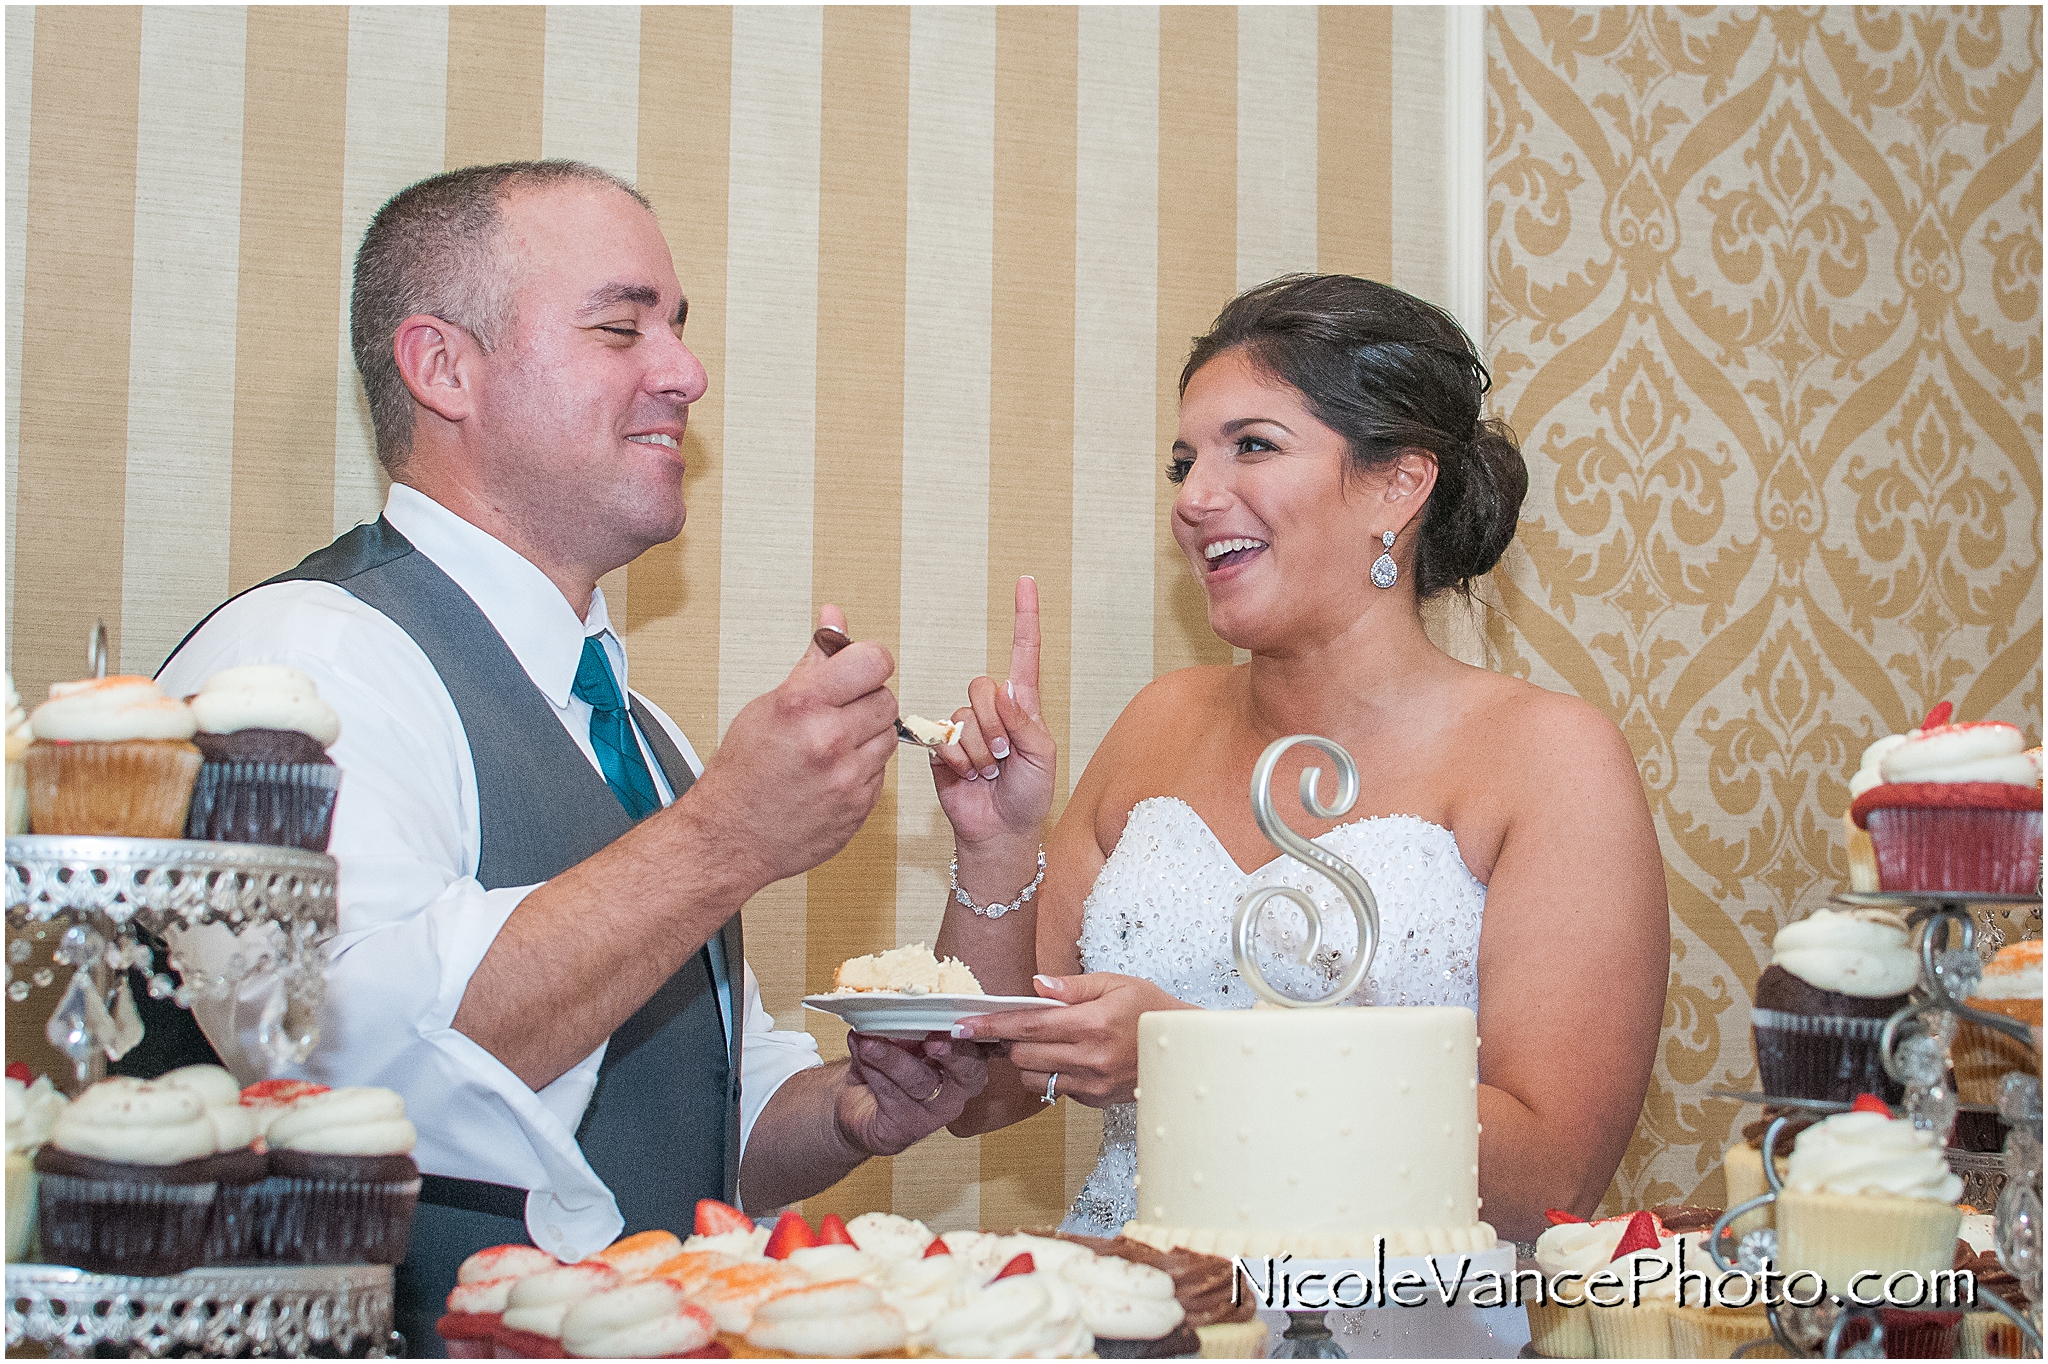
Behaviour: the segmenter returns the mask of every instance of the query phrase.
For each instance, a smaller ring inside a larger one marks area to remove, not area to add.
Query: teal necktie
[[[660,808],[660,800],[631,723],[628,710],[598,637],[586,637],[572,693],[593,707],[589,734],[604,778],[630,817],[638,821]]]

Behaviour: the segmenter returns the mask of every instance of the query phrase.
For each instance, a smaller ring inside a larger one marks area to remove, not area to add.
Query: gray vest
[[[409,635],[435,667],[454,704],[468,740],[476,778],[481,830],[477,880],[489,890],[544,882],[596,853],[628,830],[633,822],[484,614],[458,585],[382,518],[352,530],[266,583],[329,581],[385,615]],[[706,949],[696,953],[612,1036],[576,1140],[617,1201],[626,1233],[692,1226],[697,1199],[708,1197],[734,1202],[738,1174],[742,948],[740,916],[734,915],[719,932],[730,980],[731,1029],[723,1021]],[[695,780],[687,761],[639,700],[629,699],[633,718],[678,799]]]

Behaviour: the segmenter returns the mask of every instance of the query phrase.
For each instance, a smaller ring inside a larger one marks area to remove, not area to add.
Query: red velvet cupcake
[[[1919,730],[1881,759],[1883,782],[1861,793],[1851,805],[1851,818],[1874,842],[1881,888],[1887,891],[1986,893],[2028,897],[2037,893],[2041,880],[2043,832],[2039,750],[2028,752],[2019,729],[2003,722],[1942,723],[1944,706]]]

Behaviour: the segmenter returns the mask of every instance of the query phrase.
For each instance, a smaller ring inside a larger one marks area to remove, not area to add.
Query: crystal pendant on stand
[[[124,971],[119,978],[112,1018],[112,1028],[106,1050],[109,1061],[118,1061],[138,1044],[144,1038],[144,1026],[131,987],[128,975]]]
[[[114,1022],[88,971],[80,967],[74,974],[63,996],[46,1025],[46,1036],[54,1046],[74,1061],[81,1087],[95,1078],[98,1067],[97,1059],[115,1033]]]

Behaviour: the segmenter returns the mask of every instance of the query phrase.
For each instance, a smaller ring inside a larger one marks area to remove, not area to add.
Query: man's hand
[[[855,1033],[849,1036],[849,1083],[839,1092],[836,1119],[845,1141],[864,1155],[894,1155],[955,1120],[986,1084],[987,1072],[982,1049],[971,1043],[933,1037],[912,1053],[885,1039]]]
[[[810,870],[844,848],[865,821],[882,791],[884,768],[896,749],[896,700],[884,685],[894,669],[893,658],[881,644],[854,643],[830,658],[812,644],[783,683],[745,706],[735,718],[717,752],[684,802],[716,831],[728,856],[754,866],[760,886]],[[821,611],[821,623],[845,630],[844,614],[829,604]]]

